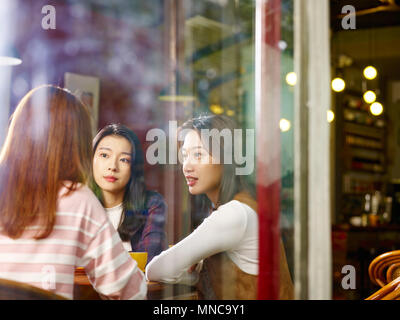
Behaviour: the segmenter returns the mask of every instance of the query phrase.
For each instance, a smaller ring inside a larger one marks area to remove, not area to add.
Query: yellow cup
[[[136,261],[140,270],[145,271],[145,267],[147,263],[148,255],[148,253],[146,252],[129,252],[131,257]]]

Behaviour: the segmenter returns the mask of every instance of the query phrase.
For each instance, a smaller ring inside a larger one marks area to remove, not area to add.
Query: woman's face
[[[105,192],[111,193],[116,195],[124,192],[125,188],[129,181],[131,173],[131,161],[132,147],[130,143],[126,138],[116,135],[110,135],[103,138],[99,143],[95,151],[93,162],[93,173],[95,181],[100,188]]]
[[[214,204],[218,200],[218,196],[220,184],[222,177],[223,168],[221,164],[216,163],[212,163],[212,157],[204,147],[199,135],[195,130],[191,130],[185,137],[182,149],[183,172],[185,176],[190,193],[194,195],[205,193]]]

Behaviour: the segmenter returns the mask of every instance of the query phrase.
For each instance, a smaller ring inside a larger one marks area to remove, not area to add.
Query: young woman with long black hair
[[[127,251],[148,252],[148,262],[166,248],[165,224],[167,211],[167,207],[163,198],[159,193],[147,190],[144,179],[144,158],[139,139],[133,131],[121,124],[112,124],[101,129],[94,139],[93,148],[94,153],[93,164],[93,172],[94,180],[93,189],[105,208],[113,226],[117,229]]]
[[[209,210],[209,216],[188,236],[172,247],[153,259],[146,269],[146,277],[150,280],[166,282],[184,282],[192,284],[197,283],[201,297],[207,299],[256,299],[259,260],[258,249],[258,224],[257,205],[254,192],[245,181],[244,176],[237,174],[237,165],[234,160],[234,130],[238,128],[235,122],[228,117],[212,115],[192,119],[183,124],[180,130],[184,142],[182,148],[183,172],[191,195],[203,197],[203,203]],[[281,262],[282,283],[281,298],[291,298],[291,281],[283,250]],[[228,139],[218,139],[224,130],[229,131]],[[212,139],[207,141],[203,134],[203,130],[207,131]],[[218,149],[212,148],[213,140],[217,142]]]

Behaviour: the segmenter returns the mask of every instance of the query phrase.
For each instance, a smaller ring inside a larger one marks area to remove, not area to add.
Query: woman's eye
[[[100,153],[99,156],[103,158],[107,158],[108,156],[108,154],[104,153]]]
[[[202,153],[198,152],[197,151],[194,155],[196,159],[201,159],[202,155]]]
[[[128,164],[130,164],[131,161],[129,160],[131,159],[123,158],[119,160],[122,162]]]

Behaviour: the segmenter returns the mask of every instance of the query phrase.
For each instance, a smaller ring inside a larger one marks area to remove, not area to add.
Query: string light
[[[377,102],[373,102],[375,103],[371,104],[370,109],[371,113],[375,116],[377,116],[381,115],[383,111],[383,107],[381,103]]]
[[[233,117],[235,115],[235,111],[230,109],[229,108],[226,112],[227,115]]]
[[[284,118],[282,118],[279,123],[280,129],[282,132],[286,132],[290,130],[291,126],[291,122],[288,120]]]
[[[327,120],[329,123],[333,122],[333,121],[335,117],[335,115],[333,111],[332,110],[328,110],[327,113]]]
[[[377,71],[375,67],[371,66],[367,66],[364,70],[363,73],[365,78],[369,80],[371,80],[375,79],[377,75]]]
[[[342,78],[336,77],[338,78],[333,79],[331,84],[332,88],[335,92],[340,92],[344,90],[346,85],[344,80]]]
[[[373,91],[369,90],[365,92],[363,96],[365,102],[370,103],[370,104],[376,101],[376,95]]]
[[[291,86],[295,86],[297,82],[297,76],[295,72],[289,72],[286,76],[286,80],[287,84]]]
[[[223,113],[224,113],[224,108],[218,104],[213,104],[210,106],[210,110],[215,114],[219,115]]]

